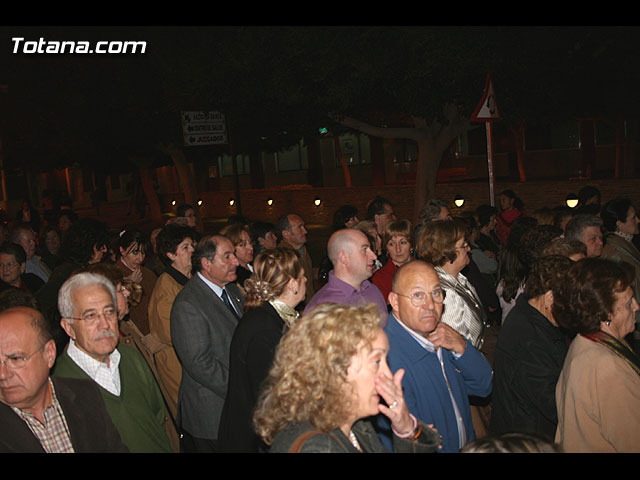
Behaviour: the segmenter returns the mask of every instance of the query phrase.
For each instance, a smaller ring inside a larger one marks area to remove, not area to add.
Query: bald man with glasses
[[[121,453],[128,452],[106,409],[104,402],[96,385],[92,381],[64,378],[50,378],[49,374],[56,357],[56,345],[41,313],[31,307],[17,306],[0,311],[0,426],[0,453]]]
[[[389,298],[392,311],[384,329],[389,339],[388,365],[394,373],[401,368],[405,370],[402,384],[408,409],[423,422],[434,425],[443,438],[443,454],[456,452],[475,437],[468,397],[469,395],[488,396],[492,389],[492,371],[489,362],[470,342],[448,325],[440,322],[445,294],[434,266],[420,260],[415,260],[400,267],[395,273]],[[379,419],[380,435],[383,442],[390,447],[391,437],[388,423],[381,415]]]

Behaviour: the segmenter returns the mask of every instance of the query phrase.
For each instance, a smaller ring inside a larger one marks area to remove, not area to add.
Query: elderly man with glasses
[[[0,313],[0,426],[0,453],[93,453],[128,452],[127,447],[123,443],[107,411],[98,389],[94,383],[88,380],[61,378],[50,378],[49,374],[56,357],[56,346],[43,315],[33,308],[20,306],[6,309]]]
[[[106,277],[93,273],[80,273],[72,276],[61,286],[58,299],[62,327],[70,338],[69,344],[56,363],[53,376],[92,379],[98,385],[112,420],[118,430],[123,441],[132,453],[168,453],[172,451],[166,431],[167,411],[160,390],[152,373],[141,354],[135,348],[119,344],[117,301],[115,287]]]
[[[448,325],[440,322],[446,293],[442,288],[437,273],[433,266],[420,260],[415,260],[400,267],[394,276],[389,300],[392,310],[385,328],[389,341],[388,363],[393,373],[400,369],[406,370],[402,382],[407,408],[418,418],[425,423],[434,425],[443,438],[443,448],[440,452],[456,452],[475,437],[468,397],[469,395],[488,396],[492,389],[492,371],[489,362],[470,342]],[[380,416],[379,423],[381,439],[389,446],[391,438],[386,420]]]

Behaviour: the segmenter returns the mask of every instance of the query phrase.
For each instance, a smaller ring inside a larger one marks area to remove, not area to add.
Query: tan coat
[[[616,355],[604,346],[578,335],[571,345],[556,387],[556,399],[558,418],[558,426],[555,439],[567,453],[593,453],[640,452],[640,377],[627,362]]]
[[[176,419],[178,391],[182,375],[182,368],[174,349],[170,331],[170,315],[173,302],[183,286],[167,273],[163,273],[158,279],[150,298],[148,309],[150,331],[157,341],[165,347],[154,355],[159,380],[163,385],[168,397],[166,400],[171,413]]]

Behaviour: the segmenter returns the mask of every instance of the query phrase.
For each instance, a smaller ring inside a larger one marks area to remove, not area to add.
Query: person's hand
[[[441,322],[433,332],[426,337],[434,346],[436,348],[444,348],[459,354],[463,354],[466,348],[466,340],[460,334],[447,324]]]
[[[125,277],[125,280],[128,280],[134,283],[141,283],[142,279],[142,271],[139,267],[138,269],[134,270],[129,276]]]
[[[402,387],[402,379],[405,373],[405,369],[399,369],[391,378],[385,375],[379,375],[376,379],[376,391],[387,404],[379,403],[379,411],[390,419],[393,429],[402,434],[410,434],[414,427],[413,420],[409,414],[404,398]]]

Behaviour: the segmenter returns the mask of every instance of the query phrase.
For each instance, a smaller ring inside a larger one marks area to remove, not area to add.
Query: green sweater
[[[117,347],[121,355],[119,370],[121,382],[121,391],[120,396],[116,396],[99,386],[108,411],[124,443],[132,453],[172,453],[169,440],[165,430],[166,412],[164,401],[159,388],[153,375],[141,354],[131,347],[125,345],[121,345]],[[71,358],[66,351],[59,356],[54,367],[53,375],[59,377],[84,378],[90,378]]]

